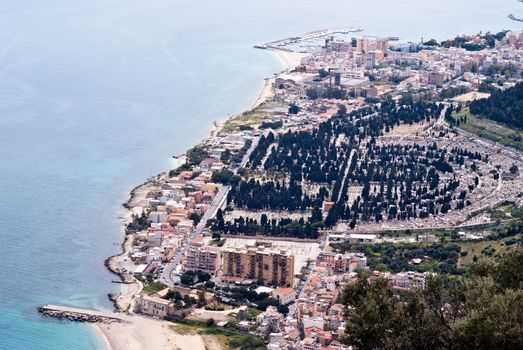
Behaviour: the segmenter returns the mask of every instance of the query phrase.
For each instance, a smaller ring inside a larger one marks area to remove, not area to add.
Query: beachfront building
[[[247,248],[240,246],[223,249],[223,275],[222,280],[230,282],[243,282],[247,281],[260,282],[264,285],[270,285],[284,287],[292,287],[294,284],[294,256],[290,254],[287,250],[276,250],[265,247],[251,247]]]
[[[135,310],[137,312],[146,315],[160,318],[164,318],[170,316],[174,314],[174,305],[172,301],[164,299],[154,296],[143,293],[141,293],[136,297]]]

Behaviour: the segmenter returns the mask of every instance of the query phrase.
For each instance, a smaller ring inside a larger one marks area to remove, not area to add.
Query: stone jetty
[[[63,320],[67,320],[77,322],[100,323],[111,323],[115,322],[120,323],[125,321],[117,314],[110,312],[103,312],[92,310],[64,306],[52,305],[42,305],[37,308],[39,313],[45,316]]]

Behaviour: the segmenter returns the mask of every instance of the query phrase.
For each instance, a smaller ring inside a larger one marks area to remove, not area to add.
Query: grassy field
[[[469,108],[465,108],[458,114],[454,113],[453,117],[456,119],[467,116],[467,123],[461,123],[459,127],[466,131],[492,141],[498,142],[503,145],[521,150],[523,150],[523,132],[521,131],[509,128],[503,125],[487,119],[476,116],[470,113]]]
[[[461,255],[458,261],[458,268],[469,267],[474,261],[475,255],[478,259],[484,257],[495,257],[505,253],[517,245],[507,245],[506,243],[507,241],[516,239],[521,237],[521,235],[515,235],[517,236],[502,238],[504,239],[494,240],[470,241],[458,243],[461,248],[461,253],[466,252],[465,256]]]
[[[208,325],[202,322],[184,321],[181,323],[176,323],[171,326],[172,330],[180,334],[198,334],[202,336],[206,345],[209,338],[217,341],[222,349],[229,349],[233,350],[237,349],[246,350],[262,350],[266,349],[265,342],[262,338],[256,337],[250,334],[238,332],[231,329],[224,329],[220,328],[215,325]]]
[[[512,204],[508,204],[498,207],[491,212],[491,218],[494,220],[520,219],[523,219],[523,206],[522,208],[518,208]]]
[[[141,276],[135,276],[136,278],[137,279],[143,283],[143,292],[148,293],[152,293],[157,292],[166,288],[167,286],[160,282],[149,282],[146,280]]]
[[[260,125],[264,121],[270,120],[272,116],[271,110],[286,107],[288,106],[284,103],[277,100],[269,100],[252,110],[242,113],[227,120],[224,125],[220,133],[221,134],[225,134],[240,130],[239,129],[239,126],[248,126],[255,127]]]

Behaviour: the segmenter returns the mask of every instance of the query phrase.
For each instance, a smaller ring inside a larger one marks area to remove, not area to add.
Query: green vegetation
[[[166,288],[168,287],[164,284],[160,282],[156,282],[152,280],[152,276],[147,276],[146,278],[142,277],[144,276],[136,275],[135,278],[143,283],[143,292],[148,293],[154,293],[162,290]]]
[[[281,121],[265,121],[260,125],[259,129],[278,129],[283,127],[283,122]]]
[[[491,219],[494,220],[521,219],[523,219],[523,207],[519,208],[518,208],[512,204],[508,204],[499,207],[495,209],[490,213],[491,215]]]
[[[264,339],[254,336],[255,335],[241,333],[234,330],[232,325],[222,329],[216,326],[214,322],[201,322],[185,320],[177,321],[176,325],[171,327],[179,334],[188,333],[196,333],[202,335],[207,335],[215,337],[226,349],[234,350],[238,349],[245,350],[262,350],[266,349]]]
[[[504,90],[497,90],[493,91],[490,97],[486,99],[481,99],[471,102],[470,107],[470,112],[475,115],[479,115],[489,119],[503,124],[512,128],[523,129],[523,120],[521,117],[523,114],[523,83],[519,83],[511,88]]]
[[[183,171],[187,171],[192,170],[192,166],[190,164],[186,163],[184,163],[177,168],[169,171],[169,177],[173,177],[178,175]]]
[[[451,87],[443,89],[440,93],[440,98],[443,99],[452,98],[470,92],[470,88],[463,86],[459,86],[461,87]]]
[[[249,111],[242,113],[227,120],[223,126],[220,134],[224,134],[231,133],[246,127],[256,127],[260,125],[264,122],[272,119],[272,115],[269,110],[276,108],[284,108],[288,106],[281,101],[277,100],[268,100],[259,106]]]
[[[278,311],[285,314],[288,313],[288,309],[285,305],[281,305],[277,299],[271,298],[269,294],[264,292],[258,293],[255,291],[256,285],[251,285],[250,288],[240,287],[224,287],[220,290],[223,296],[229,299],[227,303],[235,305],[240,305],[246,303],[252,303],[251,305],[255,307],[256,309],[264,311],[269,306],[276,306],[278,309]]]
[[[301,110],[300,109],[297,105],[293,104],[289,106],[288,113],[291,114],[299,114],[297,113]]]
[[[463,108],[460,113],[454,114],[454,119],[458,119],[463,118],[464,121],[458,126],[466,131],[492,141],[497,142],[503,145],[514,148],[519,150],[523,150],[523,132],[519,130],[515,130],[490,120],[471,114],[469,108]]]
[[[203,146],[199,145],[198,145],[187,151],[186,155],[187,157],[187,163],[190,165],[196,165],[198,164],[210,156],[208,152]]]
[[[175,309],[179,310],[188,308],[195,305],[200,308],[206,305],[205,292],[200,290],[198,293],[198,299],[195,298],[188,295],[183,296],[177,291],[169,290],[169,292],[165,295],[164,299],[173,301]]]
[[[213,172],[212,176],[211,181],[215,183],[219,183],[225,185],[237,186],[240,181],[241,181],[241,177],[239,175],[235,175],[231,170],[225,169],[221,171],[217,171]]]
[[[522,235],[518,234],[519,235],[492,240],[468,241],[459,243],[461,250],[460,257],[458,263],[458,267],[463,268],[472,266],[478,259],[486,257],[499,258],[518,245],[515,243],[522,242]]]
[[[229,164],[233,162],[237,164],[241,163],[241,162],[247,151],[248,151],[252,144],[252,140],[251,139],[247,139],[241,149],[237,152],[232,152],[228,149],[225,150],[221,155],[221,161],[225,163],[225,164]],[[242,127],[239,128],[242,129]]]
[[[523,113],[523,83],[519,83],[515,87],[502,91],[498,89],[490,89],[491,96],[486,99],[481,99],[471,102],[470,107],[464,108],[458,113],[453,114],[455,120],[460,120],[461,122],[458,126],[464,130],[482,137],[519,150],[523,150],[523,119],[520,118]]]
[[[244,335],[236,335],[228,337],[229,342],[228,343],[230,349],[239,349],[243,350],[260,349],[265,349],[265,343],[262,338],[256,337],[250,334]]]
[[[461,249],[458,244],[450,243],[437,243],[433,244],[421,243],[397,244],[388,243],[384,244],[366,245],[354,245],[347,242],[332,245],[333,250],[341,252],[363,252],[367,257],[367,264],[373,269],[395,272],[399,272],[407,270],[422,271],[433,271],[441,273],[460,273],[457,269],[457,265]],[[409,260],[416,258],[424,260],[420,265],[410,265]]]
[[[436,276],[428,280],[426,291],[413,291],[396,298],[386,279],[379,279],[370,284],[365,275],[360,275],[358,281],[347,286],[344,295],[344,303],[347,308],[348,318],[344,342],[354,346],[360,350],[391,349],[519,349],[523,343],[523,271],[520,267],[523,263],[523,249],[521,247],[506,254],[497,264],[490,260],[482,260],[472,266],[469,275],[457,278]]]
[[[144,210],[141,215],[132,214],[132,221],[127,225],[126,230],[129,232],[135,232],[147,229],[150,225],[147,214],[146,214]]]
[[[188,272],[184,272],[180,277],[180,280],[182,284],[187,285],[193,285],[197,283],[208,282],[211,278],[211,276],[207,273],[206,273],[199,271],[195,272],[191,271],[186,271]]]
[[[492,33],[488,32],[485,34],[481,34],[481,33],[476,36],[458,36],[452,39],[446,40],[439,43],[434,39],[428,41],[423,43],[423,45],[428,46],[440,46],[448,48],[451,47],[458,47],[466,49],[468,51],[476,51],[481,50],[485,48],[495,48],[496,42],[502,40],[506,35],[509,31],[504,30],[497,33]],[[473,42],[476,38],[474,37],[479,37],[480,43]]]

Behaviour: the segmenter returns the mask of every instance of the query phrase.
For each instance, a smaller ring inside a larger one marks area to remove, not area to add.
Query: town
[[[274,95],[250,111],[228,119],[210,138],[186,152],[178,168],[153,178],[134,190],[128,205],[131,212],[123,254],[108,260],[107,266],[122,277],[123,293],[111,296],[118,309],[180,322],[195,322],[260,337],[268,349],[339,350],[351,348],[343,340],[347,327],[342,291],[364,271],[371,279],[384,278],[397,294],[424,289],[430,276],[447,273],[460,274],[473,259],[496,252],[487,244],[473,252],[466,249],[467,244],[502,241],[505,248],[522,237],[510,228],[523,218],[523,158],[520,150],[472,132],[471,102],[489,97],[493,90],[510,90],[521,80],[523,69],[523,32],[506,32],[461,36],[442,42],[400,43],[397,38],[351,37],[357,31],[328,31],[257,46],[261,49],[290,51],[301,56],[301,63],[268,81]]]

